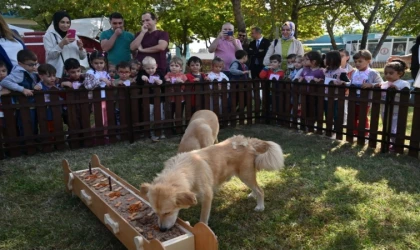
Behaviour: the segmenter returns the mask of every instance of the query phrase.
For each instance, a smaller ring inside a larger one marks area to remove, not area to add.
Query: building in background
[[[378,54],[373,60],[380,62],[385,61],[392,55],[402,55],[409,54],[411,48],[415,42],[415,38],[410,36],[388,36],[385,40]],[[349,51],[351,55],[360,49],[360,45],[362,37],[362,34],[344,34],[344,35],[335,37],[336,42],[339,49],[344,48]],[[304,46],[309,47],[313,50],[319,51],[321,53],[325,53],[333,49],[331,43],[330,37],[327,35],[325,35],[312,40],[307,40],[302,42]],[[377,34],[372,33],[368,34],[367,48],[372,54],[382,35],[383,34]],[[352,55],[350,60],[352,61]]]

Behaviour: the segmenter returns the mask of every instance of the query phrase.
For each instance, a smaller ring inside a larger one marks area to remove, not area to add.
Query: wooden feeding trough
[[[188,223],[178,218],[174,227],[165,232],[160,232],[157,223],[157,218],[146,199],[148,198],[140,196],[140,191],[108,169],[101,165],[97,155],[93,155],[89,164],[89,169],[72,172],[66,159],[62,161],[66,190],[78,196],[99,219],[129,250],[218,250],[218,245],[217,238],[208,226],[200,222],[193,227]]]

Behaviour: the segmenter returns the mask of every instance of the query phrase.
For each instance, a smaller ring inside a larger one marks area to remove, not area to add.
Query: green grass
[[[218,237],[221,249],[399,249],[420,249],[420,171],[418,159],[392,154],[380,154],[375,150],[329,139],[322,136],[301,133],[272,126],[255,125],[221,130],[219,142],[236,133],[277,142],[283,147],[286,158],[286,168],[280,172],[260,172],[257,179],[265,191],[266,210],[260,213],[254,212],[255,200],[246,198],[249,190],[236,178],[223,186],[215,197],[209,225]],[[133,144],[124,143],[108,146],[24,157],[0,161],[0,249],[80,249],[89,250],[125,248],[77,197],[65,193],[61,165],[61,159],[68,159],[73,170],[86,169],[92,153],[98,154],[103,164],[135,186],[152,179],[162,168],[162,163],[176,153],[179,137],[152,144],[149,140],[139,141]],[[194,224],[198,222],[200,207],[180,211],[180,217]]]

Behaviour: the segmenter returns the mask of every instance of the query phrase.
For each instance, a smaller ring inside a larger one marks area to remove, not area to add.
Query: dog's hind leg
[[[211,188],[207,188],[204,193],[202,197],[202,205],[201,209],[200,222],[202,222],[206,224],[208,224],[208,220],[209,220],[212,202],[213,196],[213,192]]]
[[[262,211],[265,209],[264,202],[264,192],[258,185],[256,178],[256,174],[255,172],[251,173],[247,172],[249,173],[243,173],[239,175],[240,180],[252,190],[252,192],[247,196],[250,197],[255,197],[257,200],[257,205],[254,210],[257,211]]]

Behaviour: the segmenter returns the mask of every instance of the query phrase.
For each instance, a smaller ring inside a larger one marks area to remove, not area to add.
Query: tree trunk
[[[237,30],[246,30],[246,26],[243,15],[241,9],[241,0],[231,0],[233,7],[233,11],[237,28]]]
[[[364,28],[363,30],[363,34],[361,42],[361,46],[360,49],[366,49],[367,47],[368,33],[369,35],[370,28],[372,24],[373,23],[378,10],[381,2],[381,0],[375,0],[375,5],[369,17],[368,21],[364,23],[362,22]]]
[[[386,27],[373,53],[373,58],[375,58],[378,54],[384,42],[392,28],[394,27],[397,21],[401,16],[406,9],[413,3],[414,3],[414,0],[408,0],[398,11],[391,21]]]
[[[327,31],[330,37],[331,45],[332,43],[333,50],[338,50],[338,47],[336,43],[334,35],[333,28],[335,24],[335,22],[333,21],[326,20],[326,25]]]
[[[297,40],[298,36],[298,26],[299,10],[300,0],[295,0],[293,3],[292,7],[291,16],[291,20],[295,25],[295,31],[294,36]]]

